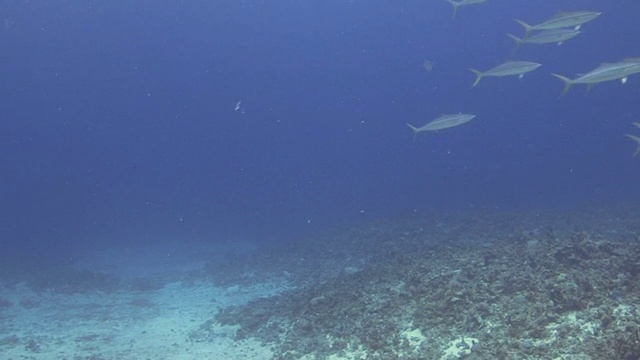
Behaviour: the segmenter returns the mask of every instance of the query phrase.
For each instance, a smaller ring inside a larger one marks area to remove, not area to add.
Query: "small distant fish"
[[[635,153],[634,151],[633,157],[636,157],[639,153],[640,155],[640,137],[638,136],[627,134],[624,135],[637,143],[637,147]]]
[[[433,70],[434,62],[428,59],[424,61],[423,66],[426,71],[429,72]]]
[[[457,1],[451,0],[447,0],[453,7],[453,12],[452,19],[455,19],[459,7],[464,6],[479,4],[486,2],[486,0],[463,0]]]
[[[12,19],[10,18],[5,18],[4,21],[4,29],[6,30],[10,30],[8,29],[12,28],[15,23],[16,22]]]
[[[526,32],[524,38],[528,38],[533,31],[566,28],[574,28],[574,30],[580,30],[581,25],[594,19],[601,15],[601,12],[585,11],[579,11],[575,12],[562,12],[558,13],[549,19],[536,25],[530,25],[519,19],[514,20],[524,27]]]
[[[640,73],[640,58],[631,58],[615,63],[603,63],[597,68],[589,72],[574,79],[571,79],[561,75],[553,73],[552,75],[563,81],[565,85],[562,95],[566,94],[573,84],[585,84],[589,86],[589,88],[598,83],[619,79],[624,85],[626,82],[629,75]]]
[[[565,41],[570,39],[576,36],[582,32],[578,30],[561,28],[562,29],[558,29],[544,30],[537,32],[532,35],[528,37],[523,38],[519,38],[511,34],[506,34],[515,41],[517,45],[516,49],[523,44],[539,44],[556,43],[560,45]]]
[[[244,114],[245,112],[244,108],[242,106],[242,101],[237,101],[234,108],[234,111],[239,112],[239,113]]]
[[[513,76],[517,75],[521,79],[525,73],[532,71],[538,68],[541,64],[533,62],[521,61],[508,61],[484,72],[474,69],[469,69],[475,73],[477,77],[475,81],[472,85],[473,88],[478,84],[483,77],[488,76],[500,77],[509,76]]]
[[[408,123],[407,122],[408,127],[412,129],[414,133],[414,140],[418,133],[426,131],[435,131],[458,126],[462,125],[472,120],[476,115],[458,113],[460,114],[456,114],[442,115],[435,119],[420,127],[416,127]]]

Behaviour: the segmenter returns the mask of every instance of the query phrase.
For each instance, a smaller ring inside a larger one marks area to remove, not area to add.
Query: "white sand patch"
[[[286,289],[286,284],[274,282],[224,288],[214,286],[211,282],[192,278],[189,282],[171,282],[159,290],[139,292],[126,292],[79,294],[35,293],[25,286],[20,285],[10,289],[1,289],[3,298],[12,302],[13,306],[0,310],[0,360],[31,359],[35,360],[70,359],[118,360],[123,359],[184,360],[199,359],[269,359],[272,355],[270,349],[252,340],[234,341],[235,327],[218,325],[211,321],[220,309],[232,305],[238,305],[260,297],[272,296]],[[145,254],[145,259],[157,260],[146,262],[153,265],[136,267],[135,271],[131,271],[136,258],[134,253],[122,264],[114,264],[102,259],[94,259],[94,265],[98,263],[110,267],[120,268],[120,273],[148,274],[156,278],[176,279],[173,275],[162,276],[156,266],[165,267],[169,262],[172,270],[182,269],[188,272],[192,270],[193,258],[183,252],[178,256],[182,261],[159,260],[156,250]],[[194,336],[206,321],[207,337]],[[122,262],[122,254],[106,254],[108,260],[118,259]],[[121,266],[128,266],[127,271],[122,271]]]
[[[190,335],[208,320],[212,319],[219,309],[230,304],[241,304],[254,298],[272,295],[283,289],[283,284],[263,284],[232,291],[215,287],[203,282],[186,286],[181,283],[170,284],[161,290],[152,293],[138,294],[126,293],[87,295],[35,294],[25,287],[19,287],[4,297],[17,304],[4,311],[4,319],[0,327],[0,359],[69,359],[80,358],[111,359],[210,359],[214,358],[235,359],[267,359],[271,357],[270,350],[251,340],[233,341],[235,327],[211,325],[215,336],[200,342],[191,339]],[[31,303],[26,308],[20,304]]]

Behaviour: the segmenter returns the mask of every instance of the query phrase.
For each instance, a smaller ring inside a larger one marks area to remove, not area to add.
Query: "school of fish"
[[[580,34],[582,26],[600,16],[602,12],[592,11],[575,11],[573,12],[559,12],[548,19],[537,24],[532,25],[520,19],[514,20],[525,29],[525,34],[521,37],[511,34],[506,34],[517,43],[514,52],[523,44],[547,44],[554,43],[560,45],[564,42],[573,38]],[[580,84],[586,85],[588,89],[599,83],[618,80],[625,85],[629,76],[640,72],[640,57],[624,59],[613,63],[604,62],[592,70],[572,78],[555,73],[550,74],[564,82],[564,87],[561,96],[566,94],[573,85]],[[537,69],[541,64],[528,61],[508,61],[484,71],[469,69],[477,76],[471,87],[477,86],[484,77],[497,77],[516,76],[521,78],[526,74]],[[440,116],[419,127],[407,124],[414,134],[414,139],[420,132],[436,131],[459,126],[468,123],[477,115],[459,113]],[[486,0],[445,0],[453,6],[453,18],[454,20],[460,8],[471,5],[478,5],[486,2]],[[633,157],[640,155],[640,136],[629,134],[624,134],[638,145]],[[632,122],[633,126],[640,128],[640,122]]]

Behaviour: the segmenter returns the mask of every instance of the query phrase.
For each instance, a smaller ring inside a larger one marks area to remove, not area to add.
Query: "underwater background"
[[[211,239],[228,236],[268,238],[318,230],[339,223],[415,211],[454,211],[471,207],[495,209],[568,208],[603,204],[613,206],[640,198],[634,144],[623,136],[639,118],[639,83],[633,76],[627,84],[605,83],[588,92],[578,86],[561,99],[562,84],[550,72],[574,76],[600,64],[638,55],[639,38],[632,13],[640,10],[636,1],[566,1],[494,1],[462,8],[454,22],[447,1],[143,1],[75,2],[3,1],[2,13],[11,24],[2,31],[2,154],[2,237],[16,247],[32,243],[36,248],[85,246],[95,241],[134,241],[173,237]],[[513,56],[514,42],[504,34],[523,32],[513,18],[541,19],[559,10],[576,8],[600,10],[604,15],[584,26],[583,33],[561,45],[525,45]],[[475,77],[467,68],[485,69],[514,58],[542,63],[541,68],[522,78],[487,79],[475,88],[469,88]],[[478,117],[467,126],[419,137],[414,143],[405,122],[424,123],[442,113],[473,112]],[[426,59],[435,62],[431,73],[422,68]],[[243,112],[233,111],[240,100]]]
[[[631,123],[640,121],[640,75],[631,75],[625,85],[616,80],[593,86],[576,85],[562,97],[563,84],[550,73],[574,77],[602,64],[640,56],[639,2],[635,0],[598,1],[497,0],[461,7],[452,20],[452,6],[444,0],[216,0],[115,0],[61,1],[1,0],[0,15],[5,24],[0,30],[0,261],[11,265],[11,276],[44,263],[74,263],[86,254],[112,247],[140,248],[170,243],[174,250],[196,244],[268,244],[317,242],[321,234],[386,219],[472,213],[536,213],[543,217],[589,209],[625,209],[630,218],[636,218],[640,187],[640,158],[632,157],[638,145],[623,135],[640,133]],[[561,11],[594,10],[603,14],[581,27],[581,34],[561,44],[524,44],[517,49],[507,33],[523,37],[523,29],[514,19],[536,24]],[[487,78],[472,88],[475,77],[469,68],[485,70],[509,60],[535,61],[543,66],[523,77]],[[420,126],[441,115],[460,112],[477,115],[470,124],[414,137],[406,122]],[[286,245],[277,252],[286,257]]]

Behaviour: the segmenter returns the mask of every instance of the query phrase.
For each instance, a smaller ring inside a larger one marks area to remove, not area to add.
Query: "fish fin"
[[[477,76],[475,81],[472,85],[471,87],[475,87],[481,80],[484,75],[481,71],[472,68],[468,69],[471,71]]]
[[[514,40],[516,42],[516,46],[512,52],[513,53],[515,53],[519,48],[522,43],[523,43],[524,39],[519,38],[514,35],[510,34],[507,34],[507,36]]]
[[[573,80],[570,79],[564,76],[554,73],[551,74],[564,82],[565,86],[565,87],[561,95],[562,96],[566,94],[569,90],[573,84]]]
[[[624,135],[628,137],[640,145],[640,136],[633,135],[629,134],[626,134]]]
[[[530,25],[521,20],[517,19],[515,19],[515,21],[525,28],[525,35],[523,38],[523,39],[527,39],[531,34],[533,30],[533,26]]]
[[[407,126],[412,129],[414,133],[413,140],[414,142],[416,139],[416,137],[419,132],[419,129],[408,123],[407,122]]]

